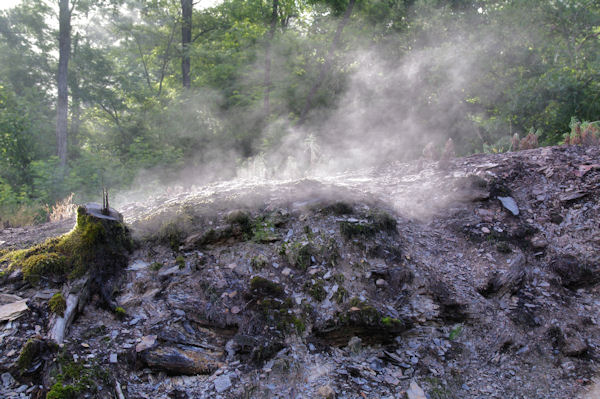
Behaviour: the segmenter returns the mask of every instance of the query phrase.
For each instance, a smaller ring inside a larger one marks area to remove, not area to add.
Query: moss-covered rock
[[[356,238],[370,238],[376,235],[376,230],[371,224],[363,223],[355,223],[347,221],[341,221],[340,224],[340,233],[344,239],[349,240]]]
[[[343,310],[339,312],[331,319],[314,329],[317,336],[325,340],[330,344],[337,345],[345,345],[351,337],[356,336],[360,337],[367,342],[378,343],[392,342],[394,337],[411,327],[410,322],[387,316],[385,316],[372,305],[355,297],[348,301]]]
[[[250,284],[250,291],[253,296],[260,297],[270,296],[273,297],[279,297],[283,296],[284,292],[282,286],[272,281],[267,279],[260,276],[256,276],[251,279]]]
[[[53,295],[49,301],[49,307],[51,311],[52,312],[62,317],[64,314],[65,309],[66,311],[66,301],[62,294],[61,293],[57,293]]]
[[[291,298],[280,299],[278,298],[266,298],[258,301],[258,308],[266,323],[274,327],[281,333],[293,333],[302,334],[306,328],[306,323],[303,315],[298,316],[293,311],[293,303]]]

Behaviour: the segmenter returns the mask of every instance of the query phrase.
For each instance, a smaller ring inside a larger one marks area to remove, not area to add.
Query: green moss
[[[346,221],[341,221],[340,224],[340,233],[344,239],[348,240],[356,238],[370,238],[374,236],[377,230],[370,224],[358,223],[353,223]]]
[[[65,257],[53,252],[48,253],[41,253],[29,256],[20,263],[24,279],[33,285],[39,284],[41,278],[59,278],[64,275],[70,270]]]
[[[256,276],[251,279],[250,285],[250,289],[252,293],[256,296],[266,296],[279,297],[283,295],[284,291],[282,287],[278,284],[269,280],[259,276]]]
[[[124,308],[120,307],[116,307],[114,311],[115,314],[117,318],[121,319],[125,318],[127,314]]]
[[[107,371],[97,363],[85,364],[73,361],[69,353],[63,351],[57,358],[54,366],[56,367],[53,379],[55,382],[49,392],[47,398],[64,399],[87,397],[99,391],[98,387],[110,383],[110,377]]]
[[[257,218],[254,223],[252,227],[252,240],[259,243],[269,243],[280,240],[279,236],[275,232],[275,227],[273,222],[269,219],[261,218]]]
[[[51,311],[56,314],[62,317],[64,314],[65,309],[66,311],[66,301],[62,294],[60,293],[55,293],[49,301],[49,306]]]
[[[400,320],[395,318],[389,317],[382,317],[381,319],[381,323],[383,326],[388,328],[399,327],[403,326],[403,322]]]
[[[397,233],[397,222],[395,218],[386,212],[382,211],[375,211],[370,217],[371,221],[372,219],[373,228],[377,230],[382,231],[389,233]]]
[[[253,223],[251,216],[247,213],[241,210],[237,210],[229,213],[226,218],[227,222],[229,222],[234,235],[241,235],[245,239],[249,239],[252,237]]]
[[[402,331],[406,327],[403,321],[395,318],[384,316],[375,308],[366,302],[362,301],[358,297],[354,297],[349,300],[347,311],[337,313],[338,321],[339,326],[365,327],[378,329],[382,332],[390,333],[397,331]]]
[[[179,269],[184,269],[186,264],[185,257],[182,255],[178,255],[175,260],[177,265],[178,265]]]
[[[46,399],[77,399],[78,395],[78,391],[75,386],[69,385],[65,385],[61,382],[56,382],[51,388],[46,395]]]
[[[319,302],[323,301],[327,297],[327,293],[324,288],[324,284],[322,280],[312,281],[307,281],[304,286],[304,290],[314,299]]]
[[[151,271],[156,271],[160,270],[163,266],[163,264],[158,262],[153,262],[149,267]]]
[[[354,297],[350,299],[349,304],[350,307],[359,307],[363,305],[363,303],[358,297]]]
[[[306,329],[306,325],[304,319],[296,315],[292,312],[293,302],[290,297],[284,300],[275,298],[265,298],[260,301],[258,305],[261,314],[267,323],[268,324],[274,326],[278,331],[286,333],[294,332],[301,335]]]
[[[20,371],[23,372],[27,370],[32,366],[35,359],[40,353],[41,349],[41,341],[37,339],[29,339],[22,348],[16,364]]]

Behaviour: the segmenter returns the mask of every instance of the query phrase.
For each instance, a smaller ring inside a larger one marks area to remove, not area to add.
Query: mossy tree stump
[[[58,343],[62,343],[66,333],[77,312],[83,308],[90,294],[98,294],[104,305],[114,310],[116,306],[112,300],[111,295],[117,273],[127,264],[128,253],[132,250],[132,242],[128,228],[124,225],[122,215],[112,209],[104,209],[100,205],[91,203],[77,209],[77,222],[74,229],[69,233],[59,238],[55,246],[49,245],[49,250],[53,249],[64,258],[64,270],[67,283],[63,285],[62,295],[65,299],[65,308],[62,314],[52,314],[50,322],[48,337]]]

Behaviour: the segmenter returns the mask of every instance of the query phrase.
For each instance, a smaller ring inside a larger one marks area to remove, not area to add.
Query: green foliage
[[[52,20],[55,11],[43,2],[24,2],[0,13],[0,189],[0,220],[13,226],[47,221],[47,207],[74,191],[78,202],[98,200],[102,185],[118,191],[141,179],[147,187],[170,182],[183,169],[204,171],[208,181],[217,175],[228,177],[244,159],[273,149],[293,139],[289,127],[299,119],[315,81],[320,81],[310,112],[319,123],[332,115],[342,131],[355,110],[346,102],[348,93],[357,94],[380,115],[392,107],[400,111],[413,109],[406,119],[416,122],[416,141],[410,131],[378,141],[410,138],[396,146],[410,154],[420,154],[424,140],[435,139],[443,143],[446,134],[454,138],[458,153],[507,151],[514,133],[524,136],[531,128],[538,132],[541,145],[582,140],[580,132],[568,131],[571,117],[594,122],[600,114],[600,43],[597,38],[600,21],[600,6],[593,0],[527,1],[518,0],[473,2],[458,0],[413,1],[357,0],[343,31],[336,35],[342,17],[350,5],[350,0],[280,1],[274,32],[270,28],[272,6],[271,2],[230,0],[193,12],[193,40],[186,52],[192,63],[192,90],[181,89],[180,4],[174,1],[134,2],[100,2],[80,1],[73,7],[69,80],[70,101],[69,162],[64,171],[57,165],[55,137],[55,74],[56,32]],[[297,144],[313,164],[322,150],[321,143],[335,137],[328,124],[317,123]],[[109,24],[98,27],[106,34],[94,36],[82,28],[84,15],[92,9],[111,16]],[[345,236],[365,237],[372,233],[368,227],[341,226]],[[246,232],[257,241],[270,240],[268,223]],[[332,140],[335,150],[363,141],[363,128],[358,135],[340,146],[339,139]],[[351,214],[352,208],[339,202],[327,210],[335,214]],[[391,77],[397,70],[411,70],[414,65],[419,71],[408,79]],[[363,70],[383,77],[377,83],[362,84]],[[374,52],[378,57],[359,57],[363,48]],[[375,227],[393,233],[394,225]],[[582,132],[597,122],[581,123]],[[410,103],[391,101],[401,97],[410,98]],[[599,139],[594,127],[588,137]],[[382,126],[390,122],[380,117]]]
[[[51,388],[46,395],[46,399],[76,399],[78,396],[78,391],[74,386],[70,385],[65,385],[61,382],[56,382]]]
[[[52,312],[62,317],[64,314],[65,309],[66,311],[66,301],[62,294],[61,293],[57,293],[53,295],[49,301],[49,307],[51,311]]]

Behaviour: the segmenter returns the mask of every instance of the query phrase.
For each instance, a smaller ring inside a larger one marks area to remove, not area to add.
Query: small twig
[[[103,199],[103,205],[101,210],[102,214],[106,215],[110,215],[109,200],[108,189],[104,187],[103,186],[103,191],[102,195]]]

